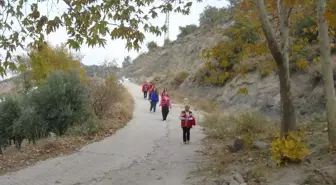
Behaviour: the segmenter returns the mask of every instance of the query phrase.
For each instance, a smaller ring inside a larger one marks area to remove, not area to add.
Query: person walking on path
[[[150,98],[150,112],[154,111],[153,112],[155,115],[156,110],[156,106],[159,101],[159,95],[157,91],[157,87],[156,89],[155,87],[151,93]]]
[[[148,89],[149,91],[149,86],[147,82],[144,82],[142,86],[142,91],[144,95],[144,99],[148,98],[147,97]]]
[[[189,105],[185,105],[185,111],[184,109],[181,113],[180,120],[181,118],[181,125],[183,132],[183,141],[185,144],[190,141],[190,129],[194,126],[196,125],[196,121],[191,111],[190,112],[190,107]]]
[[[148,92],[148,99],[149,101],[154,88],[154,84],[151,82],[150,81]]]
[[[166,92],[162,94],[160,104],[159,106],[161,106],[162,112],[163,121],[166,121],[167,117],[169,113],[169,109],[171,109],[171,100],[167,92]]]
[[[161,96],[163,96],[168,93],[167,90],[167,88],[164,88],[162,92]]]

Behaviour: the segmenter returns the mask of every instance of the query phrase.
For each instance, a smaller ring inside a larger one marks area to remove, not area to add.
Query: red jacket
[[[149,84],[148,92],[149,91],[150,92],[154,89],[154,85],[153,84]]]
[[[182,111],[181,114],[181,127],[184,127],[191,128],[196,125],[196,121],[191,111],[189,111],[189,115],[188,119],[185,111]]]
[[[149,89],[149,85],[147,83],[143,83],[142,88],[142,92],[150,90]]]
[[[165,107],[167,106],[171,108],[171,100],[169,96],[162,96],[161,99],[160,106]]]

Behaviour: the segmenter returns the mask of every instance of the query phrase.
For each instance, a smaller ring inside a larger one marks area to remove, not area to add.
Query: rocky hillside
[[[220,107],[224,109],[231,108],[256,108],[261,110],[269,117],[273,119],[278,119],[280,114],[280,99],[278,78],[276,73],[263,77],[256,71],[249,72],[245,78],[238,76],[232,79],[221,87],[217,87],[210,85],[206,85],[195,82],[195,77],[199,73],[198,69],[202,67],[205,61],[199,58],[203,49],[208,48],[225,39],[227,39],[217,32],[204,28],[199,28],[191,33],[170,43],[141,55],[133,61],[133,65],[126,68],[122,69],[121,74],[131,78],[137,79],[138,81],[151,80],[155,77],[155,81],[160,83],[167,87],[175,89],[192,99],[200,97],[215,100]],[[324,108],[323,89],[320,69],[320,65],[311,65],[306,71],[294,70],[292,73],[292,85],[298,117],[306,119],[324,119]],[[179,71],[185,71],[189,73],[187,78],[181,82],[178,87],[170,85]],[[247,95],[236,95],[239,89],[246,87],[249,92]],[[225,29],[233,23],[227,23],[220,29]],[[253,62],[258,62],[254,59],[249,59]]]
[[[158,75],[163,73],[168,74],[172,72],[184,71],[188,71],[192,72],[196,69],[203,64],[203,60],[199,58],[203,49],[205,49],[214,45],[225,38],[221,37],[220,33],[207,29],[203,27],[197,29],[193,32],[161,47],[156,48],[152,50],[147,53],[141,55],[133,61],[133,65],[123,69],[121,73],[126,76],[144,80],[145,79],[153,76]]]

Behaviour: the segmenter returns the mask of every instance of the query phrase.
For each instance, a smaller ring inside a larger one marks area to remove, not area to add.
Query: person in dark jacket
[[[159,101],[159,95],[157,91],[157,88],[155,87],[152,92],[150,96],[150,112],[154,111],[153,112],[155,115],[156,110],[156,106]]]
[[[180,117],[181,121],[181,125],[183,132],[183,141],[185,144],[190,141],[190,129],[197,124],[195,118],[190,110],[190,109],[189,105],[185,105],[185,110],[182,111]]]

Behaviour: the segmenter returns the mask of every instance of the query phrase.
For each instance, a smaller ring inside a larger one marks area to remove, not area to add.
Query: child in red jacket
[[[165,122],[169,113],[169,109],[171,109],[171,100],[167,92],[163,93],[161,96],[161,100],[160,105],[162,109],[163,122],[164,120]]]
[[[147,82],[144,82],[142,86],[142,90],[145,100],[147,98],[147,94],[149,89],[149,86]]]
[[[185,108],[186,109],[181,112],[180,120],[181,118],[181,125],[183,132],[183,142],[186,143],[190,141],[190,129],[194,126],[196,125],[196,121],[190,109],[189,105],[186,105]]]

